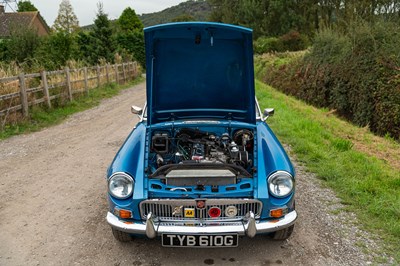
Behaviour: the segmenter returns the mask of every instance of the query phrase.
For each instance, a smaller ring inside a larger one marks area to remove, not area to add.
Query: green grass
[[[88,96],[82,96],[65,105],[65,106],[55,108],[45,109],[36,106],[30,109],[30,116],[29,118],[11,125],[6,125],[4,129],[0,131],[0,140],[16,135],[37,131],[46,127],[57,124],[63,121],[72,114],[86,110],[98,105],[102,99],[110,98],[118,94],[122,90],[144,81],[144,78],[139,78],[125,85],[117,85],[113,83],[90,90]]]
[[[327,111],[317,109],[291,97],[287,96],[260,82],[257,82],[257,97],[262,108],[273,107],[276,111],[276,116],[269,118],[268,123],[281,141],[290,145],[299,161],[303,163],[309,171],[314,173],[335,191],[345,205],[347,209],[356,213],[364,228],[378,235],[385,243],[384,251],[392,255],[396,260],[400,262],[400,174],[398,170],[382,160],[355,149],[351,141],[344,138],[338,137],[337,131],[342,127],[344,122],[333,116],[327,116]],[[351,132],[357,133],[357,129],[364,134],[364,130],[347,123],[345,127],[352,127]]]

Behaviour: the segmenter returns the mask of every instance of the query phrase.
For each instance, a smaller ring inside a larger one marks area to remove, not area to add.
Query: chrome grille
[[[161,220],[194,220],[198,219],[207,220],[235,220],[241,219],[250,211],[252,211],[258,219],[262,210],[262,204],[260,201],[252,199],[205,199],[205,207],[201,209],[196,208],[196,200],[173,200],[155,199],[153,200],[146,200],[140,203],[140,209],[141,215],[144,219],[150,211],[151,213]],[[221,209],[221,215],[218,219],[208,217],[208,210],[213,207],[217,207]],[[237,215],[233,217],[228,217],[225,215],[225,211],[228,206],[235,206],[237,209]],[[184,217],[184,208],[193,208],[195,211],[195,218],[190,218]],[[177,212],[180,208],[181,212]]]

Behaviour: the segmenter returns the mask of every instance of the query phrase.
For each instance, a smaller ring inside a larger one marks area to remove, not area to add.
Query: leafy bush
[[[8,41],[3,39],[0,39],[0,62],[8,59]]]
[[[68,33],[64,32],[56,32],[52,34],[43,38],[43,43],[36,52],[35,56],[43,65],[45,69],[59,69],[66,65],[67,61],[73,58],[80,59],[77,57],[78,51],[78,47],[74,36]]]
[[[290,32],[278,38],[276,37],[261,37],[257,39],[254,43],[254,51],[256,54],[260,54],[272,52],[296,51],[304,50],[309,46],[309,42],[308,37],[296,31],[290,31]]]
[[[261,54],[271,52],[279,52],[283,51],[283,47],[281,42],[280,42],[278,38],[274,37],[259,37],[254,43],[254,52],[258,54]]]
[[[291,31],[284,35],[282,35],[279,39],[279,43],[280,41],[281,45],[285,51],[298,51],[306,49],[309,45],[310,44],[308,39],[306,35],[301,34],[297,31]]]
[[[388,22],[380,22],[372,26],[368,24],[359,23],[351,25],[347,33],[339,33],[333,30],[326,30],[319,33],[314,40],[314,44],[309,53],[299,60],[293,60],[289,63],[277,66],[273,64],[264,64],[264,71],[259,72],[259,78],[287,93],[320,107],[328,107],[336,110],[338,114],[352,121],[359,126],[368,126],[374,132],[380,135],[388,135],[400,140],[400,47],[398,43],[400,36],[397,26]]]
[[[37,33],[34,29],[30,28],[21,28],[13,27],[11,31],[11,36],[6,42],[7,48],[7,52],[5,60],[13,60],[21,62],[25,61],[29,61],[33,59],[35,52],[41,44],[41,40]]]

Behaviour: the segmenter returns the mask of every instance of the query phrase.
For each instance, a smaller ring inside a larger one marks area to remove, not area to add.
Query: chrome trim
[[[153,217],[152,213],[151,212],[147,215],[146,222],[146,236],[151,239],[156,237],[157,236],[157,232],[156,232],[154,224]]]
[[[256,108],[256,120],[258,120],[265,121],[265,120],[261,112],[261,109],[258,102],[257,98],[255,98]],[[257,113],[258,111],[258,115]]]
[[[133,177],[127,173],[125,172],[115,172],[108,178],[107,183],[108,191],[112,197],[119,199],[126,199],[130,197],[133,194],[135,182]],[[132,190],[127,196],[123,197],[119,197],[113,194],[110,189],[110,182],[116,175],[121,175],[127,177],[129,179],[132,184]]]
[[[145,102],[141,116],[139,116],[139,122],[147,121],[147,102]]]
[[[143,110],[143,109],[137,106],[133,105],[131,107],[131,112],[134,114],[138,115],[139,119],[141,117]]]
[[[160,236],[164,233],[189,234],[215,234],[236,233],[242,236],[252,237],[258,234],[274,232],[288,227],[294,224],[297,217],[297,211],[292,211],[280,219],[270,220],[256,220],[250,212],[241,222],[225,222],[220,220],[214,221],[207,221],[201,222],[197,221],[197,224],[191,225],[185,225],[180,223],[170,222],[162,222],[154,220],[151,215],[147,217],[146,221],[138,221],[125,223],[109,211],[107,217],[107,222],[116,229],[130,234],[143,235],[152,238],[156,236]]]
[[[284,198],[291,194],[294,190],[295,186],[295,180],[294,178],[289,172],[285,171],[277,171],[273,173],[267,178],[267,180],[268,190],[272,196],[276,197],[277,198]],[[293,185],[291,191],[287,194],[282,196],[278,195],[277,195],[271,191],[270,186],[271,180],[281,174],[287,175],[291,178]]]
[[[208,210],[212,207],[219,207],[221,210],[221,217],[217,218],[218,220],[231,221],[235,221],[242,220],[249,211],[253,211],[255,218],[259,218],[263,207],[262,202],[258,200],[244,198],[246,199],[170,199],[153,199],[142,201],[139,206],[142,219],[145,219],[148,213],[151,212],[159,221],[195,221],[199,219],[206,220],[215,220],[215,218],[208,217]],[[196,214],[195,218],[187,218],[183,216],[183,213],[174,213],[175,207],[190,208],[195,209]],[[235,206],[238,211],[237,215],[234,217],[225,217],[225,209],[230,206]],[[205,204],[204,208],[197,208],[197,201],[204,200]]]
[[[183,187],[175,187],[169,190],[171,191],[182,190],[182,191],[187,192],[187,189]]]
[[[208,124],[210,123],[213,124],[220,124],[220,122],[219,121],[211,120],[186,120],[188,121],[183,121],[183,124],[203,124],[201,123],[206,124],[204,123]]]
[[[250,212],[246,215],[247,223],[245,227],[245,231],[247,236],[251,238],[253,238],[256,234],[257,233],[256,222],[255,217],[253,212]]]

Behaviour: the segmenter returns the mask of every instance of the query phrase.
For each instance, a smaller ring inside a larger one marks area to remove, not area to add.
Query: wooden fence
[[[29,107],[34,105],[43,104],[50,108],[53,100],[60,98],[59,101],[72,101],[75,94],[80,93],[89,94],[89,90],[111,82],[122,84],[137,77],[138,73],[138,66],[136,62],[130,62],[121,64],[87,67],[76,69],[69,69],[68,67],[63,70],[51,71],[43,71],[39,73],[27,74],[22,73],[16,76],[0,78],[0,116],[4,124],[9,115],[13,113],[17,114],[20,113],[24,117],[29,117]]]

